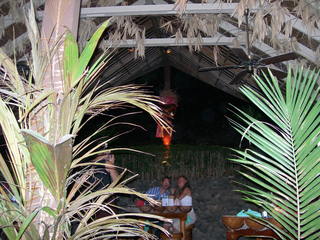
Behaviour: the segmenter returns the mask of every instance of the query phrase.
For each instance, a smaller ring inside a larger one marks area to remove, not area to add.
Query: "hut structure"
[[[259,4],[253,1],[207,1],[194,0],[190,1],[150,0],[83,0],[81,6],[78,36],[78,41],[83,45],[88,39],[91,34],[103,20],[111,17],[114,23],[106,33],[103,40],[100,44],[101,51],[111,46],[115,52],[113,57],[105,71],[104,76],[105,80],[116,79],[117,84],[128,83],[134,79],[165,65],[170,65],[234,96],[240,97],[238,90],[239,84],[229,84],[241,69],[225,69],[218,71],[198,72],[201,67],[236,65],[240,64],[241,60],[237,54],[229,49],[236,48],[242,48],[247,52],[246,41],[246,26],[243,15],[246,6],[250,11],[249,16],[250,50],[255,58],[273,57],[285,53],[294,52],[299,56],[293,61],[278,62],[267,66],[272,68],[286,72],[289,64],[294,65],[298,63],[312,67],[319,66],[319,44],[320,40],[319,19],[319,3],[315,1],[263,1]],[[0,45],[9,55],[13,56],[14,52],[18,60],[24,60],[30,50],[30,45],[24,22],[23,9],[30,7],[30,1],[8,1],[1,1],[0,10],[1,14],[0,21]],[[36,15],[40,26],[43,17],[45,0],[32,1],[36,7]],[[250,76],[246,81],[250,83]]]
[[[16,60],[18,66],[25,66],[31,54],[31,45],[25,21],[25,11],[34,6],[37,23],[45,36],[51,36],[56,27],[61,32],[65,26],[70,27],[72,32],[76,33],[81,48],[101,23],[110,18],[112,24],[104,34],[96,55],[107,50],[112,52],[112,56],[102,74],[102,80],[117,86],[130,83],[135,79],[145,75],[161,67],[171,66],[195,78],[238,98],[243,98],[239,90],[240,86],[244,83],[256,87],[251,75],[268,66],[280,76],[288,71],[289,66],[295,67],[302,65],[312,68],[320,67],[320,1],[310,0],[177,0],[81,0],[65,0],[0,0],[0,48],[4,50],[8,56]],[[54,11],[61,13],[61,22],[56,26],[50,17],[58,17]],[[62,84],[54,85],[57,95],[62,92]],[[279,77],[280,86],[284,84],[285,78]],[[217,205],[213,205],[210,210],[217,211]],[[55,207],[51,203],[52,197],[46,205]],[[33,168],[29,168],[32,176]],[[38,181],[31,178],[30,182]],[[212,200],[211,194],[207,199]],[[204,232],[211,232],[204,228]]]

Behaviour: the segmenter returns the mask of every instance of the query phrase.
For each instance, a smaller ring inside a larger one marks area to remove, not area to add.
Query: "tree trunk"
[[[43,82],[43,87],[53,89],[57,92],[58,95],[56,104],[58,113],[60,100],[63,93],[63,71],[62,67],[63,47],[63,37],[66,30],[70,30],[76,37],[77,35],[80,7],[80,0],[46,0],[43,18],[41,35],[43,46],[43,50],[47,51],[55,46],[58,46],[57,51],[54,52],[52,59],[47,69]],[[40,208],[44,206],[48,206],[54,209],[57,207],[58,202],[46,188],[41,181],[36,171],[32,165],[29,165],[27,172],[27,183],[26,206],[29,211]],[[36,131],[44,135],[48,133],[50,122],[48,125],[48,113],[44,111],[40,111],[32,123],[31,128]],[[39,228],[39,232],[42,237],[45,227],[44,222],[48,227],[53,224],[54,219],[47,214],[41,211],[37,217],[35,224]],[[48,138],[49,134],[45,137],[50,141],[54,141],[59,140],[52,137]],[[52,228],[48,231],[52,233]],[[51,133],[50,136],[54,136]]]

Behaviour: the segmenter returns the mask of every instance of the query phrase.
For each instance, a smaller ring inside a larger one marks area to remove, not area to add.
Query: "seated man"
[[[151,188],[145,193],[147,194],[152,198],[156,200],[160,200],[164,197],[168,197],[170,194],[170,189],[169,191],[171,184],[170,185],[171,180],[170,177],[166,177],[168,176],[164,177],[163,177],[161,182],[161,186]]]

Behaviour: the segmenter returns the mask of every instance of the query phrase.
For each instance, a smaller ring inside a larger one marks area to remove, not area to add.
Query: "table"
[[[173,213],[167,212],[164,212],[160,213],[155,213],[155,215],[161,216],[170,219],[179,219],[180,221],[180,231],[183,235],[182,236],[182,240],[186,239],[185,238],[185,223],[187,219],[187,213],[185,212],[179,212]]]
[[[244,217],[230,216],[227,215],[222,217],[222,221],[223,223],[226,227],[227,228],[226,237],[227,240],[236,240],[243,236],[254,236],[258,237],[255,239],[264,239],[264,237],[272,237],[276,239],[280,239],[278,236],[272,229],[268,228],[261,224],[255,221],[248,217]],[[282,227],[272,218],[265,219],[276,225],[279,227]]]
[[[177,208],[174,212],[173,209],[173,207],[163,207],[159,208],[151,208],[147,211],[140,209],[144,212],[155,215],[163,217],[169,219],[179,219],[180,221],[180,231],[182,234],[182,240],[185,240],[185,235],[186,223],[188,211],[181,211]],[[190,209],[189,212],[191,209],[190,207]]]

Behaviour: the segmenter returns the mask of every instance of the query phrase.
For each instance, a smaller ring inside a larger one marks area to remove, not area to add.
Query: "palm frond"
[[[60,201],[64,196],[66,180],[71,165],[72,157],[72,147],[73,135],[67,135],[63,137],[65,138],[60,139],[60,142],[54,143],[49,143],[47,140],[37,133],[31,130],[22,130],[25,138],[26,143],[30,153],[31,161],[44,185],[50,190],[51,194],[55,197],[57,201]]]
[[[261,78],[255,75],[255,80],[260,89],[260,93],[246,86],[241,88],[242,93],[268,117],[270,122],[262,122],[250,116],[237,108],[232,107],[237,120],[230,119],[231,123],[236,130],[244,136],[257,150],[236,151],[237,157],[230,159],[244,166],[247,171],[242,174],[257,186],[248,186],[250,191],[243,191],[247,200],[257,204],[265,210],[284,227],[285,231],[273,226],[282,239],[317,239],[320,235],[320,193],[317,189],[320,183],[319,173],[320,169],[320,149],[318,145],[320,141],[320,116],[319,87],[317,83],[319,79],[319,72],[301,68],[295,71],[290,70],[286,79],[286,92],[283,96],[277,80],[270,72],[270,77]],[[274,209],[282,209],[280,212]]]
[[[136,213],[124,213],[118,214],[113,211],[118,207],[110,203],[114,201],[118,193],[129,195],[134,195],[147,201],[153,205],[158,203],[146,195],[139,193],[125,186],[128,179],[124,179],[125,171],[120,174],[118,178],[114,180],[111,184],[98,191],[93,191],[94,187],[94,183],[86,184],[88,179],[94,172],[86,171],[86,175],[80,174],[79,177],[74,182],[66,203],[67,207],[65,217],[71,222],[77,222],[77,227],[74,233],[70,235],[70,239],[85,239],[90,233],[93,240],[96,235],[97,234],[105,239],[127,235],[129,237],[134,237],[139,236],[148,239],[153,239],[153,236],[143,231],[143,226],[148,225],[158,228],[168,234],[164,229],[153,223],[153,221],[167,221],[164,218],[148,214]],[[103,212],[105,216],[97,219],[95,216],[99,212]],[[80,214],[79,218],[75,217]],[[83,189],[80,191],[80,186]]]
[[[0,66],[2,66],[4,71],[5,71],[6,79],[1,79],[2,84],[8,86],[9,90],[17,95],[22,96],[25,94],[24,82],[20,75],[19,75],[15,62],[10,59],[0,47]]]
[[[107,124],[96,131],[77,146],[73,146],[72,137],[77,135],[86,122],[85,115],[91,115],[90,119],[103,111],[131,105],[146,111],[160,124],[167,128],[171,128],[158,105],[161,101],[140,86],[130,85],[108,88],[96,80],[110,59],[111,53],[107,51],[91,64],[92,57],[102,34],[109,25],[108,21],[104,22],[94,34],[80,55],[78,45],[71,34],[67,33],[64,44],[64,55],[61,64],[64,68],[63,91],[59,92],[49,89],[44,89],[44,80],[52,62],[53,53],[61,46],[61,39],[51,46],[41,43],[33,8],[28,13],[27,28],[32,47],[30,63],[30,75],[27,80],[20,76],[14,63],[0,49],[0,67],[4,69],[6,73],[5,79],[8,87],[0,92],[7,98],[0,98],[0,123],[8,149],[9,156],[6,160],[0,155],[0,171],[10,186],[10,192],[0,196],[0,206],[7,210],[0,217],[0,224],[5,227],[5,233],[11,239],[52,239],[66,237],[70,239],[107,238],[140,236],[146,239],[154,238],[140,227],[146,224],[153,225],[137,218],[149,218],[154,216],[130,214],[117,214],[112,211],[113,204],[111,200],[117,194],[135,195],[155,204],[152,199],[125,186],[130,179],[122,180],[124,173],[110,185],[98,191],[93,191],[97,183],[86,185],[91,172],[86,172],[88,166],[98,164],[87,161],[90,157],[112,149],[102,150],[98,149],[103,143],[93,145],[95,141],[95,135],[115,124],[116,118],[111,119]],[[68,193],[68,174],[73,167],[82,167],[77,180]],[[99,211],[104,211],[110,216],[103,219],[94,219],[94,215]],[[81,216],[78,227],[75,233],[71,233],[71,224],[76,221],[77,216]],[[18,119],[9,107],[10,104],[17,106]],[[108,142],[121,135],[120,133],[103,141]],[[17,204],[9,200],[10,194],[16,198]],[[40,227],[35,224],[43,221],[45,225]],[[14,227],[13,222],[18,226],[19,230]],[[0,193],[4,191],[0,186]]]
[[[11,164],[11,170],[14,172],[10,172],[9,167],[6,167],[7,163],[1,155],[0,162],[2,166],[0,170],[1,173],[4,177],[18,200],[22,202],[25,200],[26,182],[25,178],[26,166],[30,161],[30,156],[28,151],[24,145],[24,139],[20,131],[20,127],[12,111],[0,97],[0,124],[8,149],[9,157]],[[21,187],[19,192],[17,186]]]

